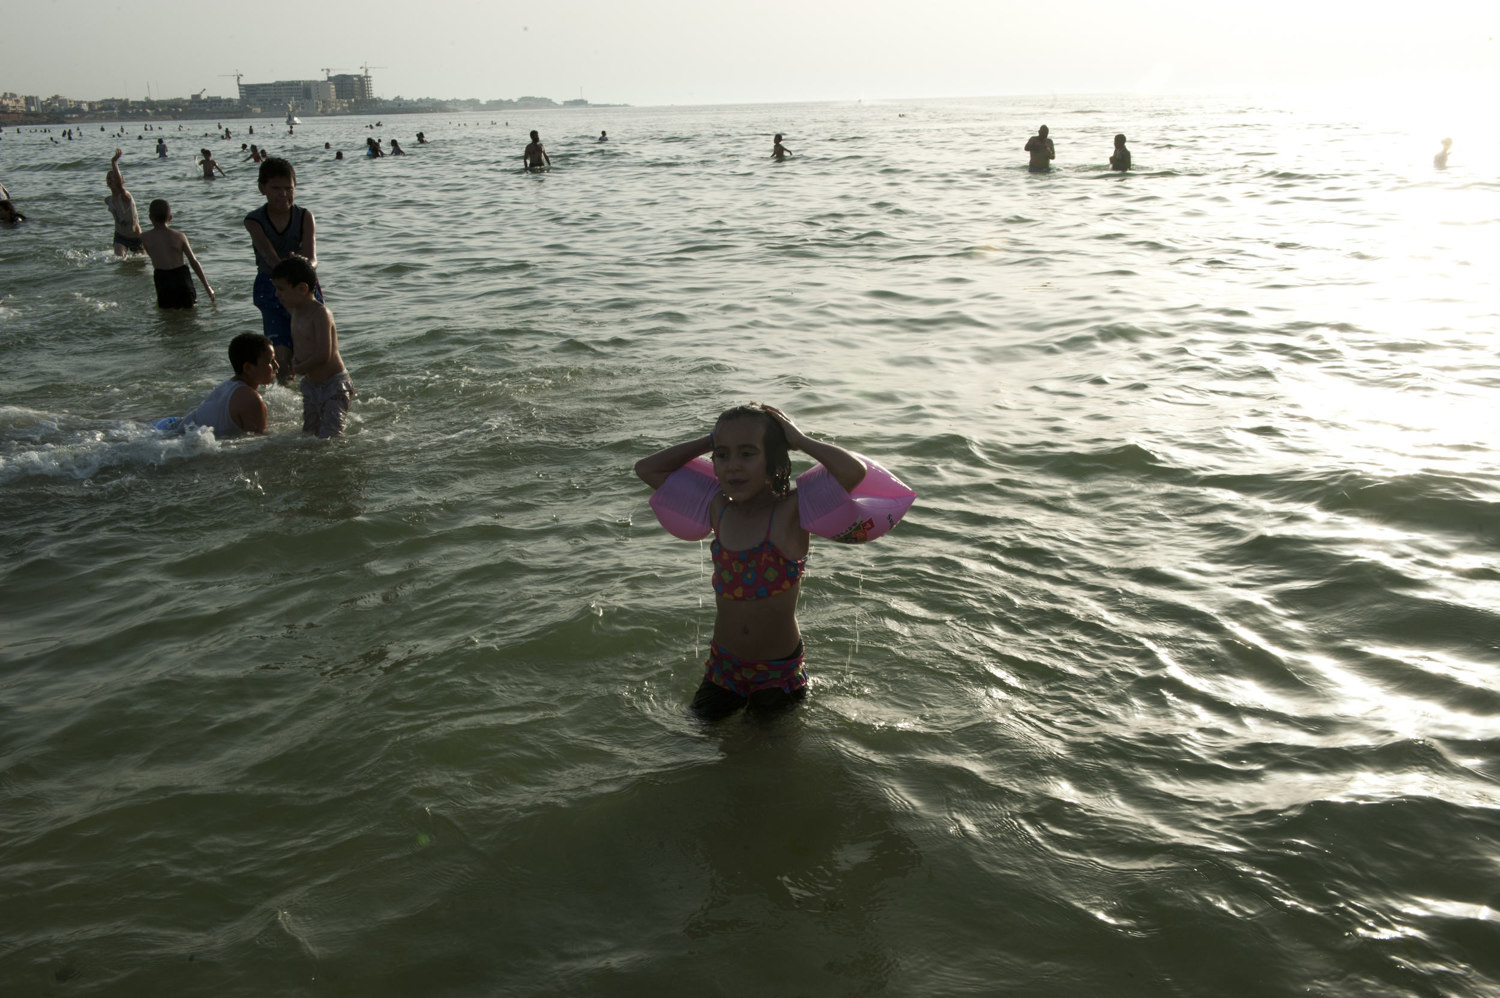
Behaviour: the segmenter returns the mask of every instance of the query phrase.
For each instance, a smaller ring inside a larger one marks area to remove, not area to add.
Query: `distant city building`
[[[240,101],[246,105],[264,108],[278,108],[290,104],[300,105],[305,103],[317,106],[330,103],[336,98],[332,81],[300,80],[253,84],[239,83]]]
[[[559,103],[547,97],[528,96],[512,99],[439,99],[427,97],[382,99],[375,96],[368,65],[358,74],[335,74],[325,69],[325,80],[298,80],[246,85],[237,77],[239,97],[206,96],[206,88],[184,98],[147,97],[143,100],[115,97],[84,101],[55,94],[45,98],[8,92],[0,93],[0,120],[7,124],[46,114],[51,121],[214,119],[221,117],[250,116],[280,117],[289,109],[298,114],[343,114],[412,111],[482,110],[505,113],[528,109],[557,108]],[[561,106],[573,109],[593,106],[581,97],[564,101]]]
[[[370,75],[348,74],[329,75],[327,82],[332,85],[334,98],[339,100],[348,101],[372,99],[374,97],[372,81]]]

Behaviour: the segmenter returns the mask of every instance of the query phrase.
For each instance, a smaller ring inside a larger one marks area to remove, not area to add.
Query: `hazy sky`
[[[1255,4],[1188,0],[1074,0],[1068,4],[995,0],[552,0],[521,5],[487,0],[329,0],[277,5],[228,2],[21,0],[7,13],[0,91],[85,98],[162,96],[237,95],[231,74],[239,70],[248,82],[322,78],[322,67],[351,72],[368,61],[378,96],[491,98],[530,95],[641,105],[1094,92],[1230,92],[1301,83],[1388,84],[1410,81],[1500,84],[1500,3],[1470,0],[1404,5],[1336,0],[1264,0]]]

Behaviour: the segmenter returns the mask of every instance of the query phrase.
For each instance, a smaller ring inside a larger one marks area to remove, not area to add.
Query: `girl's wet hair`
[[[772,493],[777,496],[785,495],[791,489],[791,465],[788,446],[783,428],[780,422],[767,413],[757,404],[734,406],[722,413],[715,424],[741,419],[757,419],[765,424],[763,443],[767,470],[771,479]]]

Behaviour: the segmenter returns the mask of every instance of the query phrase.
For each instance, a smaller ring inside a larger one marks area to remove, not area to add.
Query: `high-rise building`
[[[333,87],[334,97],[339,100],[357,100],[368,99],[374,97],[371,77],[367,74],[338,74],[329,76],[328,81]]]

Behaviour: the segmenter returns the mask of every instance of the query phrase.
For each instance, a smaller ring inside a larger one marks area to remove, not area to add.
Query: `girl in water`
[[[758,710],[790,706],[806,696],[807,677],[796,607],[812,532],[850,543],[868,540],[888,530],[909,507],[914,494],[877,465],[835,445],[815,440],[800,431],[786,414],[772,406],[754,403],[729,409],[718,418],[711,433],[669,447],[637,462],[635,473],[655,491],[652,504],[663,524],[677,536],[693,540],[714,532],[711,548],[716,614],[705,675],[690,706],[704,720],[722,719],[742,707]],[[821,465],[798,478],[799,490],[792,487],[789,450],[801,450]],[[878,479],[872,490],[880,495],[860,496],[867,478]],[[711,454],[711,469],[698,456]]]

